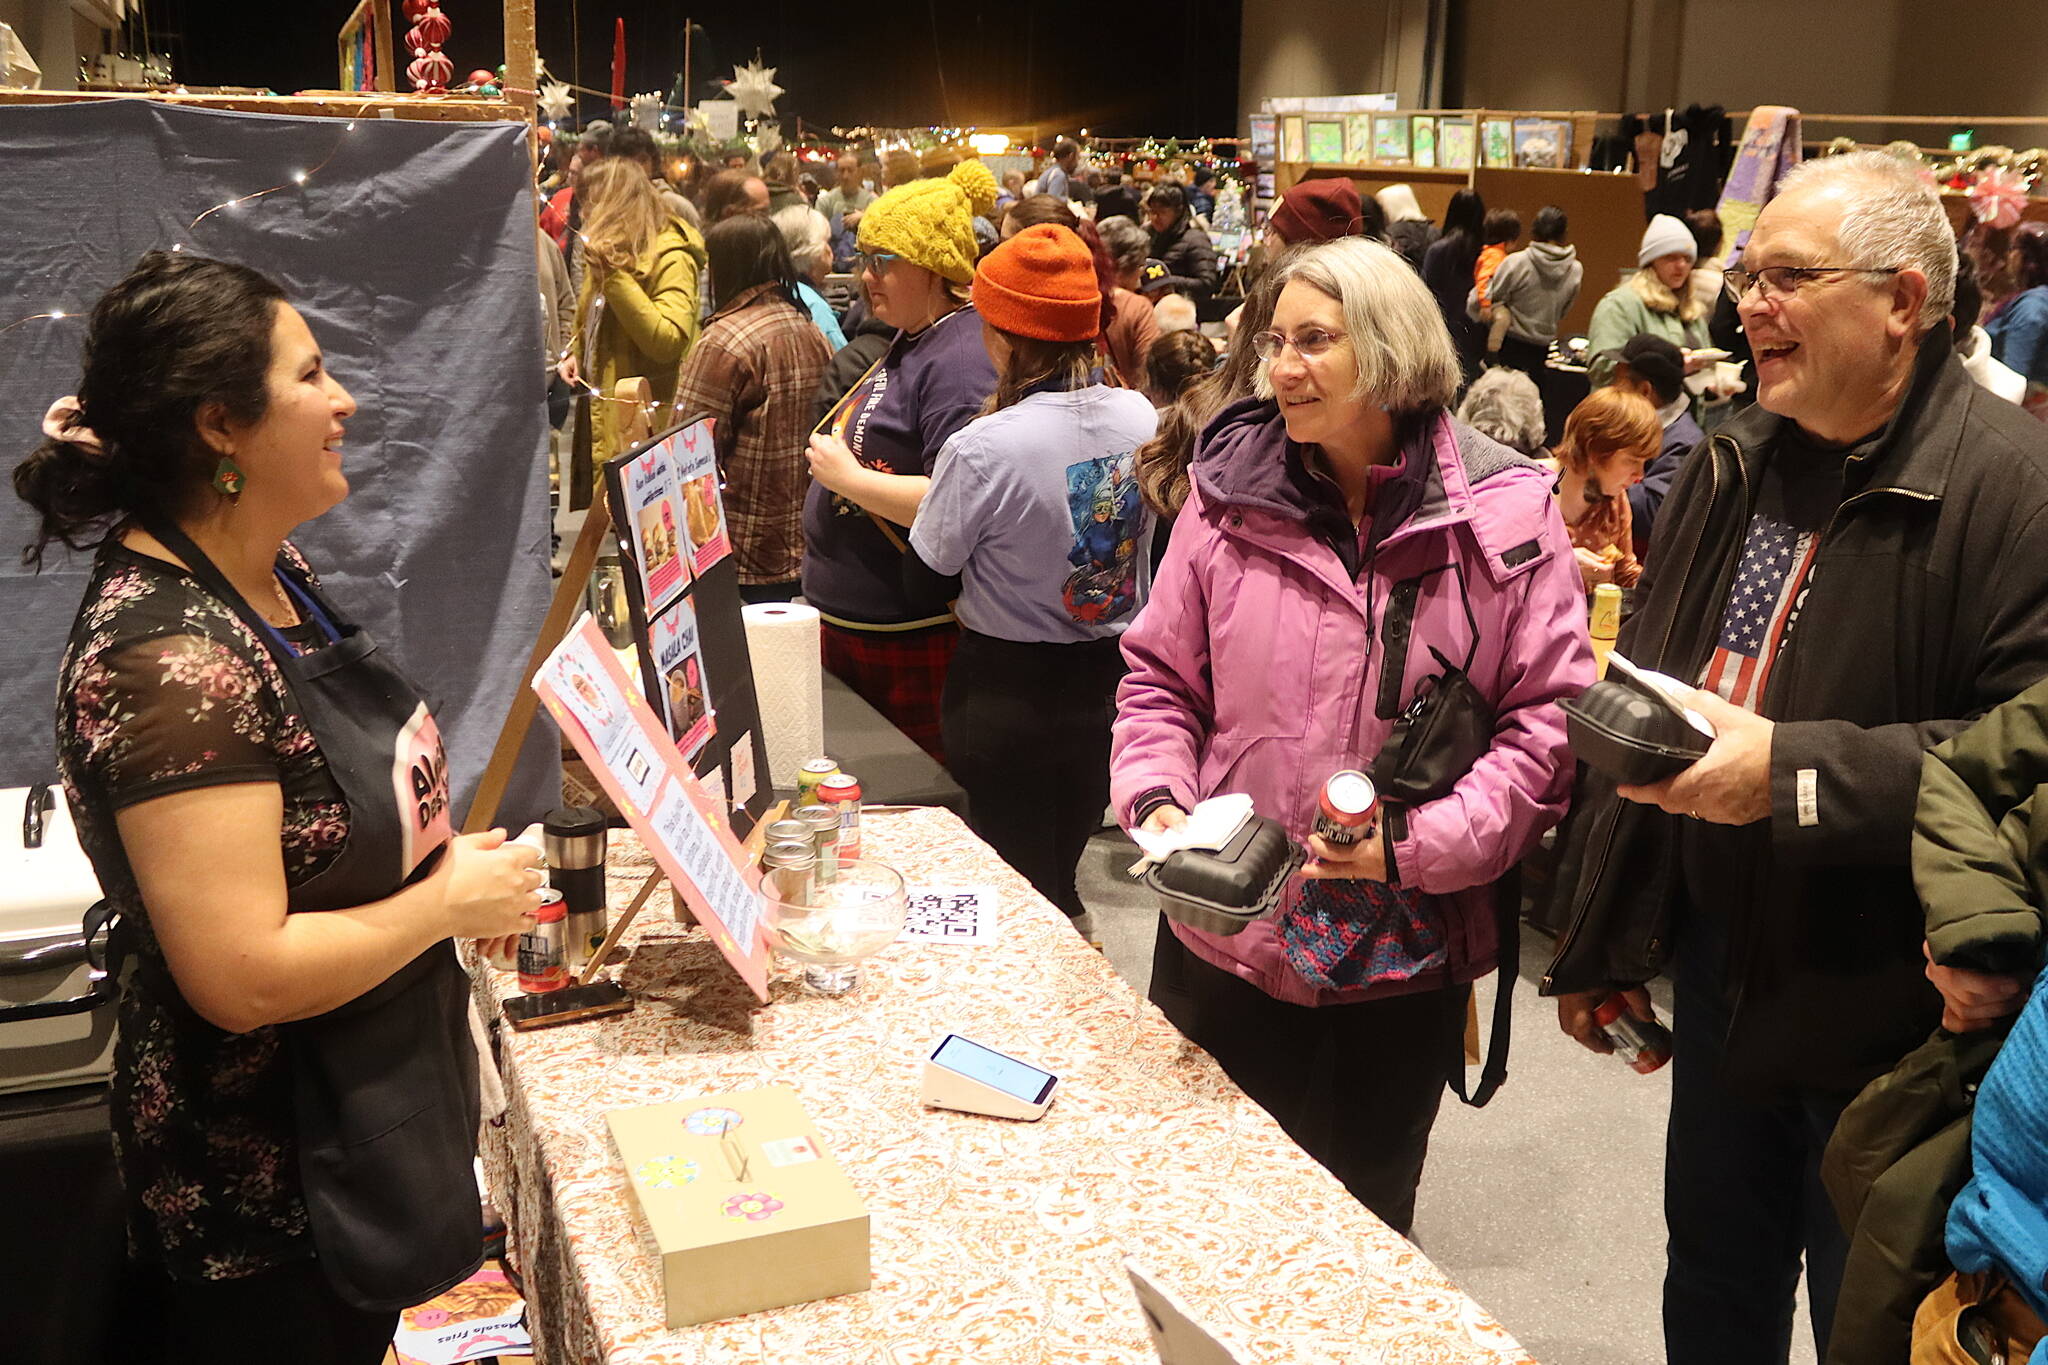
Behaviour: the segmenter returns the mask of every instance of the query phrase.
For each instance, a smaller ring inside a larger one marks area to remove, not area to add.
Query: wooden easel
[[[609,520],[604,480],[597,480],[592,500],[559,582],[463,826],[462,833],[479,833],[492,827],[538,707],[538,698],[530,686],[540,667],[567,634],[596,563]],[[651,385],[644,377],[618,380],[609,399],[629,405],[620,432],[629,448],[652,436],[650,410],[654,403]],[[570,476],[565,470],[560,483],[566,494]]]
[[[468,835],[491,829],[539,706],[531,684],[541,666],[568,632],[596,562],[609,520],[606,480],[597,477],[585,518],[564,570],[461,831]],[[653,435],[651,413],[654,403],[651,385],[644,377],[618,381],[609,399],[628,405],[620,430],[628,450]],[[647,876],[574,983],[588,985],[610,957],[622,935],[667,875],[658,869]],[[770,816],[760,821],[743,844],[751,856],[758,857]],[[679,896],[676,902],[679,912],[684,908]]]

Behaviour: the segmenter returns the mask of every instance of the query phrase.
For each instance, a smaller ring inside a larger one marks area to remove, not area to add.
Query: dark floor
[[[1589,1054],[1557,1030],[1554,1007],[1534,990],[1551,950],[1548,938],[1526,933],[1516,1000],[1510,1082],[1485,1110],[1469,1110],[1448,1096],[1436,1128],[1419,1204],[1416,1239],[1439,1266],[1511,1331],[1543,1365],[1651,1365],[1663,1355],[1659,1313],[1663,1264],[1662,1157],[1669,1088],[1666,1076],[1638,1076],[1617,1060]],[[1148,982],[1157,911],[1152,899],[1126,873],[1137,852],[1121,832],[1109,829],[1092,840],[1081,867],[1080,886],[1113,965],[1142,994]],[[1810,1365],[1814,1358],[1802,1304],[1791,1363]],[[1479,1012],[1484,1030],[1493,998],[1491,982],[1483,984]],[[1660,1016],[1670,1017],[1669,992],[1657,991]]]

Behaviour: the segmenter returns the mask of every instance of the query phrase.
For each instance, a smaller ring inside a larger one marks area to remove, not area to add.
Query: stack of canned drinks
[[[797,799],[789,818],[768,825],[761,865],[766,876],[764,887],[778,899],[789,904],[807,904],[814,889],[836,881],[839,867],[860,857],[862,792],[857,778],[841,772],[834,760],[824,758],[807,761],[799,773]]]

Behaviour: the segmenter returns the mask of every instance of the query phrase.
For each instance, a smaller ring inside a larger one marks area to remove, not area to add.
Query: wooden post
[[[534,0],[504,0],[505,62],[504,97],[524,110],[530,123],[535,119],[537,108],[537,45]]]
[[[541,665],[569,631],[595,565],[609,519],[605,481],[599,477],[580,532],[513,697],[510,708],[465,819],[462,833],[479,833],[492,827],[539,706],[531,684]],[[650,435],[651,387],[643,377],[619,380],[612,398],[632,404],[624,431],[629,447]]]

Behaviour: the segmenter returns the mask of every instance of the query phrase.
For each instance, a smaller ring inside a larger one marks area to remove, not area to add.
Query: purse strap
[[[1484,1108],[1505,1083],[1512,1036],[1512,998],[1519,971],[1520,941],[1520,873],[1517,867],[1492,885],[1498,932],[1498,977],[1491,1029],[1479,1082],[1468,1094],[1462,1036],[1454,1049],[1449,1085],[1461,1102],[1473,1108]]]

